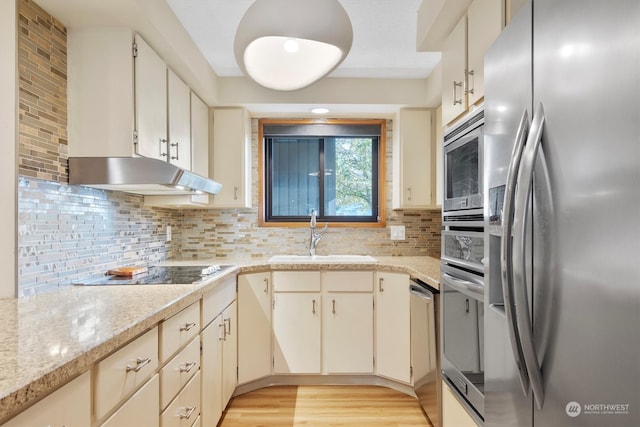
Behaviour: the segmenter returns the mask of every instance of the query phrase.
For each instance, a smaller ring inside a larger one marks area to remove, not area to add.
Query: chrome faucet
[[[309,251],[310,256],[316,256],[316,247],[318,243],[324,235],[324,233],[328,227],[328,223],[325,223],[325,225],[321,232],[316,232],[316,211],[313,209],[311,212],[310,228],[311,232]]]

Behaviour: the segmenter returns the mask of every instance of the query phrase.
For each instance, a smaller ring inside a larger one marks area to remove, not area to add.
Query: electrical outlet
[[[169,242],[172,240],[172,232],[171,227],[169,224],[166,228],[166,241]]]
[[[405,240],[405,226],[401,225],[403,226],[390,226],[390,236],[391,240]]]

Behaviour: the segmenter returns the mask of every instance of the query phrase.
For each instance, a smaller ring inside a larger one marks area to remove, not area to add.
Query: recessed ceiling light
[[[318,107],[320,108],[313,108],[311,111],[312,113],[317,114],[325,114],[329,112],[329,109],[327,108],[322,108]]]

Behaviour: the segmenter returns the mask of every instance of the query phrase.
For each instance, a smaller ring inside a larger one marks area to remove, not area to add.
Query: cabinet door
[[[160,423],[158,398],[159,390],[159,381],[157,373],[139,390],[130,398],[107,420],[100,427],[126,427],[130,426],[143,427],[157,427]]]
[[[468,93],[468,105],[474,105],[484,97],[484,57],[486,52],[502,30],[504,17],[504,0],[474,0],[469,7],[467,12],[468,22],[468,45],[467,49],[468,65],[467,87]]]
[[[167,68],[165,63],[147,43],[136,34],[135,41],[137,48],[137,56],[134,61],[135,71],[135,94],[136,128],[138,137],[137,154],[166,161],[168,156],[167,147]]]
[[[190,105],[191,104],[189,87],[170,69],[168,69],[168,78],[167,82],[168,88],[168,104],[169,162],[187,170],[191,170],[191,138]]]
[[[449,387],[445,382],[442,382],[442,427],[477,427],[477,424],[466,411],[464,407],[460,404]]]
[[[432,179],[434,172],[432,165],[431,110],[413,110],[401,109],[398,116],[399,136],[394,142],[394,159],[395,163],[394,174],[394,208],[417,207],[423,207],[433,205],[432,192]]]
[[[364,293],[360,294],[346,294],[334,293],[323,296],[323,363],[324,367],[323,372],[328,374],[343,373],[364,374],[373,372],[373,295]]]
[[[314,293],[275,293],[273,299],[273,328],[274,340],[273,344],[274,362],[274,374],[285,374],[292,373],[301,374],[319,374],[321,370],[320,358],[321,354],[321,319],[320,294]]]
[[[12,419],[2,425],[6,427],[41,426],[49,425],[54,426],[65,425],[69,427],[80,427],[90,425],[90,415],[91,405],[90,398],[91,394],[90,385],[90,373],[87,372],[63,387]]]
[[[465,91],[465,80],[467,41],[467,19],[465,14],[446,39],[443,46],[442,57],[442,124],[444,126],[451,122],[458,116],[466,111],[467,107]]]
[[[219,194],[214,196],[213,205],[217,207],[251,207],[251,123],[248,113],[245,109],[233,108],[226,109],[215,109],[213,115],[213,150],[210,150],[210,176],[215,180],[224,184]]]
[[[270,273],[245,274],[238,276],[238,383],[243,384],[267,376],[271,373],[271,298]]]
[[[237,331],[237,304],[235,301],[223,311],[223,327],[225,335],[223,342],[222,371],[222,408],[226,407],[234,391],[237,384],[237,343],[238,338]]]
[[[377,330],[376,351],[376,363],[378,375],[386,377],[407,383],[411,381],[410,367],[411,363],[410,350],[410,307],[409,276],[401,273],[378,272],[376,276],[377,282],[376,291],[376,326]]]
[[[161,423],[162,427],[190,427],[199,416],[201,408],[201,379],[200,374],[198,371],[171,403],[163,412],[161,416]]]
[[[202,331],[201,336],[202,347],[201,360],[202,391],[201,410],[202,424],[205,426],[213,426],[217,425],[222,413],[223,408],[222,403],[222,345],[224,336],[224,332],[222,319],[222,314],[220,314]]]

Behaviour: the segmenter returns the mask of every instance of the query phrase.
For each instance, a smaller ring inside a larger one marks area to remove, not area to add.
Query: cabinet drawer
[[[49,425],[56,426],[80,427],[90,425],[90,373],[87,372],[48,396],[33,406],[2,425],[6,427],[41,426]]]
[[[158,375],[155,375],[139,390],[129,399],[106,421],[100,427],[122,427],[126,426],[147,427],[157,427],[159,424],[159,411],[158,400],[159,384]]]
[[[234,275],[203,296],[202,305],[202,325],[203,327],[207,325],[229,305],[236,299],[236,276]]]
[[[273,273],[273,288],[275,292],[320,292],[320,271],[277,271]]]
[[[162,427],[189,427],[195,422],[199,415],[201,406],[200,401],[200,373],[198,372],[189,382],[179,395],[174,399],[161,416],[161,423]]]
[[[131,392],[146,380],[158,368],[158,328],[154,328],[100,362],[95,366],[94,405],[96,419],[100,419],[114,407]]]
[[[324,274],[323,286],[327,292],[373,292],[373,271],[327,271]]]
[[[200,308],[199,301],[191,305],[160,324],[160,361],[163,363],[184,345],[197,335],[199,334],[200,328]]]
[[[178,392],[198,370],[200,365],[200,338],[195,338],[192,342],[167,363],[167,365],[162,369],[160,374],[161,390],[161,408],[164,409],[176,395]]]

